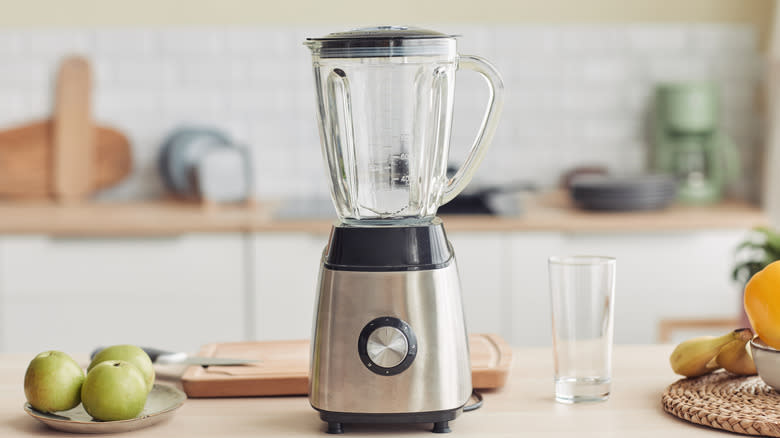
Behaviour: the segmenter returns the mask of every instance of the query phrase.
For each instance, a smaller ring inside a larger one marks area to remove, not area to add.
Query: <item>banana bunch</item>
[[[722,368],[731,373],[739,375],[753,375],[757,373],[752,356],[747,344],[753,337],[752,329],[745,328],[735,330],[719,337],[711,336],[699,337],[687,340],[679,344],[670,355],[670,363],[674,372],[687,377],[697,377]]]

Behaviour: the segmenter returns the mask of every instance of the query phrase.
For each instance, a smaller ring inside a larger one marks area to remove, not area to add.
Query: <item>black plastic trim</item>
[[[397,272],[413,271],[432,270],[445,268],[451,264],[451,259],[446,262],[439,264],[434,264],[422,266],[383,266],[385,267],[377,266],[343,266],[333,265],[326,263],[325,267],[334,271],[348,271],[371,272],[388,272],[399,271]]]
[[[364,326],[359,336],[358,345],[358,353],[362,363],[371,371],[376,374],[383,376],[391,376],[396,375],[404,371],[410,367],[416,357],[418,346],[416,336],[410,326],[402,320],[395,317],[387,316],[383,316],[374,319]],[[393,367],[383,367],[378,365],[371,360],[367,352],[367,342],[372,332],[382,327],[392,327],[401,331],[406,338],[408,347],[407,354],[403,360],[397,365]]]
[[[398,413],[356,413],[334,412],[319,409],[315,407],[323,421],[350,424],[401,424],[424,423],[434,423],[454,420],[462,411],[462,407],[447,410],[420,412]]]
[[[437,217],[430,224],[413,226],[392,226],[360,227],[338,224],[332,228],[324,264],[327,269],[353,271],[409,271],[439,269],[449,266],[453,258],[453,253],[441,221]]]

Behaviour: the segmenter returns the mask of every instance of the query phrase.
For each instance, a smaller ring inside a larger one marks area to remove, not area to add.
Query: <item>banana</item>
[[[694,377],[706,374],[720,368],[720,366],[715,359],[723,347],[734,340],[739,338],[740,329],[728,333],[719,337],[709,336],[698,337],[684,341],[677,346],[670,355],[670,363],[674,372],[687,377]]]
[[[716,358],[716,363],[727,371],[737,375],[755,375],[757,372],[750,349],[746,346],[753,336],[753,332],[749,329],[737,330],[738,334],[737,339],[733,340],[727,344],[721,349]]]

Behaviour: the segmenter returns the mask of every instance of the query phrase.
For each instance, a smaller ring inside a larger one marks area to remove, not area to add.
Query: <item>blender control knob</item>
[[[417,353],[417,344],[416,337],[409,324],[398,318],[389,316],[383,316],[370,321],[361,331],[358,343],[358,352],[361,360],[366,368],[379,375],[388,376],[399,374],[412,365]]]
[[[369,335],[367,346],[367,353],[371,361],[377,365],[386,368],[391,368],[401,363],[406,356],[408,351],[408,343],[406,337],[399,329],[389,326],[384,326],[376,329]]]

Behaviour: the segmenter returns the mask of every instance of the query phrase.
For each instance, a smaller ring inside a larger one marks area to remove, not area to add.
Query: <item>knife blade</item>
[[[215,357],[194,356],[183,352],[172,352],[152,347],[141,347],[143,351],[147,353],[154,364],[166,365],[175,364],[210,366],[225,366],[250,364],[259,362],[258,360],[250,359]],[[100,352],[105,347],[98,347],[91,353],[90,358],[94,358],[96,354]]]

